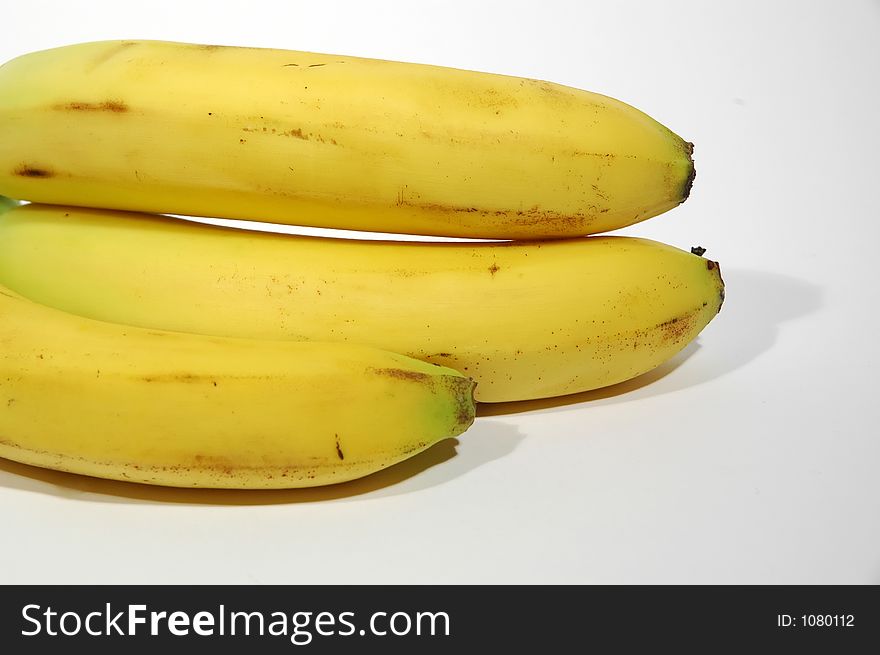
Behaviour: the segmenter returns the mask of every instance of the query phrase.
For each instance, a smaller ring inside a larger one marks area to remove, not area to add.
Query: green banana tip
[[[19,201],[0,195],[0,215],[1,215],[13,209],[21,204]]]

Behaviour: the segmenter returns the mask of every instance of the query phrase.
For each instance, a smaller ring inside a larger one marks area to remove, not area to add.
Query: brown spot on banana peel
[[[166,373],[151,375],[141,376],[133,378],[144,382],[195,384],[201,383],[210,384],[215,387],[218,385],[217,379],[236,380],[268,380],[271,376],[265,375],[205,375],[186,372],[181,372],[177,373]]]
[[[425,373],[396,368],[369,368],[368,371],[378,375],[404,380],[416,382],[425,382],[435,377]]]
[[[14,169],[13,174],[21,177],[38,178],[50,178],[55,176],[54,172],[48,168],[35,166],[26,164],[23,164]]]
[[[707,303],[703,302],[699,307],[665,321],[656,325],[654,329],[660,331],[662,342],[678,342],[692,334],[695,322],[698,316],[705,310]],[[715,311],[715,315],[719,312],[724,300],[724,285],[720,275],[720,269],[717,262],[709,262],[712,265],[706,267],[710,270],[714,270],[718,276],[719,284],[719,303]]]
[[[598,213],[605,213],[602,209],[595,213],[577,213],[567,214],[535,207],[523,210],[498,210],[424,202],[417,202],[402,198],[399,193],[395,205],[401,207],[411,207],[421,211],[435,212],[451,218],[462,215],[475,214],[488,218],[497,217],[504,217],[506,224],[521,226],[551,226],[562,234],[568,234],[579,231],[585,233],[591,224],[595,222]]]
[[[337,455],[340,461],[344,460],[344,454],[341,448],[340,442],[338,433],[335,436],[335,446]]]
[[[661,338],[664,343],[669,342],[677,342],[691,334],[695,317],[699,312],[699,310],[695,310],[670,319],[657,325],[655,328],[661,331]]]
[[[205,376],[184,372],[180,373],[159,374],[152,376],[142,376],[140,379],[145,382],[149,383],[156,382],[169,382],[192,383],[207,381],[212,378],[206,378]]]
[[[87,102],[71,102],[53,105],[52,109],[59,111],[107,112],[114,113],[125,113],[130,111],[129,106],[123,101],[110,99],[99,103]]]

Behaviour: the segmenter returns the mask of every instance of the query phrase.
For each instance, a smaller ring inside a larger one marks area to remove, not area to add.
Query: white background
[[[618,387],[559,400],[487,407],[469,432],[393,469],[356,483],[320,490],[266,492],[186,491],[122,484],[45,471],[0,460],[0,583],[158,583],[487,583],[542,582],[615,583],[880,583],[880,440],[878,427],[878,272],[875,248],[880,240],[880,92],[880,2],[781,2],[453,2],[217,2],[31,2],[5,5],[0,60],[47,47],[94,39],[145,38],[277,47],[431,63],[546,79],[615,96],[644,110],[696,145],[697,178],[691,198],[676,210],[625,231],[688,248],[699,243],[722,264],[728,298],[721,313],[694,345],[659,371]]]

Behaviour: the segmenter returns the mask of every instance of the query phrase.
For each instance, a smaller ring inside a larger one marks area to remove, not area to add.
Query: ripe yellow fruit
[[[473,382],[454,371],[359,345],[222,338],[143,329],[91,320],[36,304],[0,286],[0,344],[0,457],[38,466],[113,479],[183,487],[262,488],[302,487],[342,482],[380,470],[467,429],[474,419]]]
[[[697,336],[720,309],[725,289],[716,262],[650,240],[622,237],[591,237],[552,241],[493,243],[408,243],[298,237],[201,225],[177,219],[104,210],[27,205],[0,216],[0,282],[38,302],[96,319],[185,332],[255,338],[362,343],[454,368],[477,380],[476,400],[491,402],[549,397],[597,388],[632,378],[665,362]]]
[[[223,47],[148,41],[107,41],[68,46],[24,55],[0,67],[0,194],[47,203],[259,220],[306,225],[416,234],[523,239],[573,236],[612,230],[652,217],[680,204],[688,195],[694,175],[692,145],[637,109],[606,96],[541,81],[432,66],[283,50]]]

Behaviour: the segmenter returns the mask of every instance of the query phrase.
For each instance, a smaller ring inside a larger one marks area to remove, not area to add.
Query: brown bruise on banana
[[[428,383],[436,377],[425,373],[405,369],[395,368],[368,368],[368,372],[381,376],[391,377],[396,379],[422,383]]]
[[[335,138],[328,138],[320,134],[304,132],[302,128],[298,128],[286,129],[282,128],[265,126],[259,127],[248,126],[241,128],[241,131],[246,133],[272,135],[282,137],[291,137],[306,141],[314,141],[318,143],[336,146],[340,145]],[[240,139],[238,143],[242,144],[247,143],[247,139]],[[213,111],[208,113],[213,116]]]
[[[134,379],[148,383],[159,382],[157,383],[210,384],[215,387],[219,386],[218,376],[214,376],[190,373],[185,371],[176,373],[165,373],[152,375],[140,376]],[[223,375],[221,379],[232,380],[269,380],[273,377],[269,375],[239,375],[233,376],[227,375]]]
[[[425,213],[443,217],[444,222],[461,224],[473,222],[473,218],[478,217],[489,225],[514,225],[520,227],[530,227],[539,225],[561,234],[578,232],[587,230],[607,209],[594,208],[595,212],[587,213],[567,214],[534,206],[526,210],[483,209],[475,207],[467,207],[444,204],[412,201],[398,196],[395,206],[414,209],[420,213]]]
[[[670,345],[676,345],[684,341],[689,341],[695,330],[698,317],[702,312],[703,308],[701,307],[690,312],[674,317],[655,326],[654,330],[655,334],[654,341],[662,347]],[[634,350],[637,344],[634,341]]]
[[[73,101],[52,105],[52,109],[56,111],[79,112],[106,112],[118,114],[130,112],[130,108],[124,101],[113,99],[109,99],[101,102],[91,102]]]
[[[13,175],[35,179],[43,179],[55,177],[56,173],[49,168],[43,166],[39,166],[28,164],[22,164],[13,169]]]

